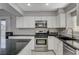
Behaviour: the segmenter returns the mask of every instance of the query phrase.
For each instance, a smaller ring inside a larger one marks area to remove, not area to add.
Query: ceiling
[[[31,3],[30,7],[29,5],[28,7],[27,3],[15,3],[15,5],[23,11],[54,11],[58,9],[58,8],[62,8],[66,7],[69,3],[49,3],[47,6],[46,3]]]
[[[6,16],[7,15],[8,16],[13,15],[3,9],[0,9],[0,16]]]

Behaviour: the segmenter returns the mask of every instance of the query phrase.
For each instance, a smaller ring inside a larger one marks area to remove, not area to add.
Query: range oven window
[[[36,39],[36,44],[39,45],[46,45],[47,43],[47,39]]]

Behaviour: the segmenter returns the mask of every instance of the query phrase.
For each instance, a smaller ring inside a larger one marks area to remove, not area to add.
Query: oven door
[[[47,39],[36,39],[36,45],[47,45]]]
[[[39,39],[36,39],[35,43],[36,41],[35,46],[35,50],[38,51],[48,51],[47,39],[42,38],[42,39],[38,38]]]

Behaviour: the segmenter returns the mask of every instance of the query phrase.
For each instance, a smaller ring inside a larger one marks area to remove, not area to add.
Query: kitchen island
[[[13,35],[15,36],[9,36],[9,40],[14,40],[12,41],[20,40],[18,41],[22,40],[20,41],[29,40],[31,41],[29,43],[25,45],[25,47],[20,50],[18,54],[17,52],[17,55],[27,55],[31,54],[30,51],[33,50],[34,50],[34,36],[23,36],[19,35],[21,36],[17,35],[18,36]],[[22,41],[22,43],[23,43],[23,42]],[[15,42],[15,44],[16,44],[16,43]]]
[[[28,43],[29,44],[25,46],[17,55],[31,55],[31,51],[34,50],[34,43],[33,45],[34,40],[30,39],[32,40]]]

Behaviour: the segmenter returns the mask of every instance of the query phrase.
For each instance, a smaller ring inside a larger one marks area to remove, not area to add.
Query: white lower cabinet
[[[53,50],[56,54],[57,55],[63,55],[63,42],[57,38],[53,36],[49,36],[48,39],[48,50]]]
[[[60,39],[57,45],[57,55],[63,55],[63,43]]]
[[[55,37],[51,36],[49,36],[48,39],[48,50],[54,50],[55,44],[55,39],[54,41]]]

